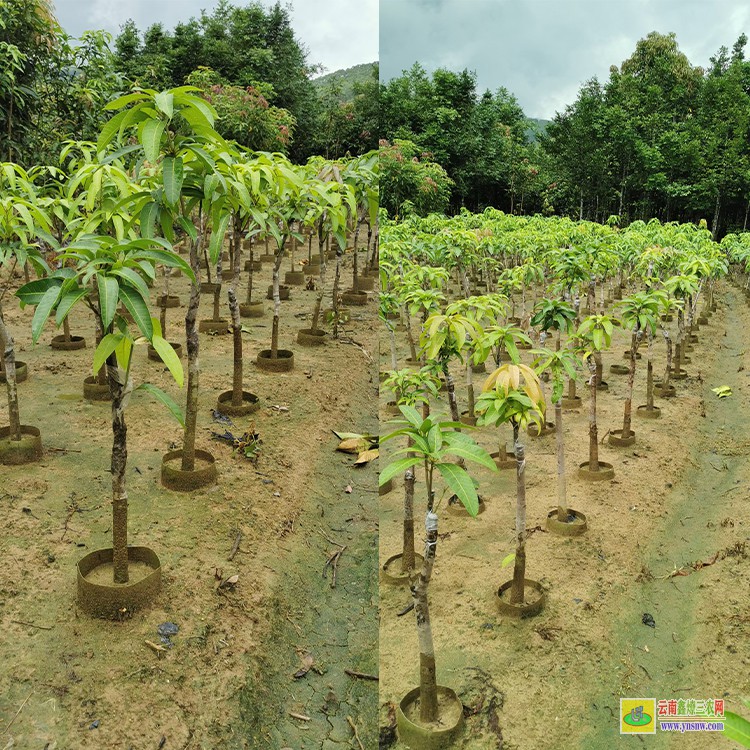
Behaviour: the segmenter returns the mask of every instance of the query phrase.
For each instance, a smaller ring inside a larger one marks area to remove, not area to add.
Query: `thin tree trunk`
[[[423,567],[420,573],[410,586],[415,609],[420,655],[420,720],[425,723],[434,722],[438,717],[436,670],[435,658],[428,599],[428,589],[432,574],[438,538],[438,516],[429,510],[426,519],[426,538]]]
[[[636,365],[636,357],[638,345],[637,336],[635,333],[631,337],[631,342],[630,357],[627,386],[622,433],[622,439],[630,437],[631,431],[632,409],[632,399],[634,384]]]
[[[15,350],[13,339],[5,324],[2,311],[0,308],[0,344],[3,348],[3,360],[9,411],[9,417],[10,439],[17,441],[21,441],[21,426],[17,390]]]
[[[516,519],[515,523],[516,535],[516,550],[514,564],[513,580],[510,599],[510,604],[521,604],[524,600],[524,586],[526,566],[525,544],[526,532],[525,452],[524,447],[519,441],[518,437],[519,433],[518,425],[514,423],[514,444],[516,460],[517,480]]]
[[[279,274],[284,252],[285,236],[282,236],[282,240],[278,247],[273,270],[273,291],[274,313],[272,328],[271,353],[271,358],[275,360],[278,356],[279,323],[280,315],[280,309]]]
[[[195,278],[191,286],[190,296],[185,320],[186,340],[188,360],[188,369],[185,420],[182,454],[181,471],[195,471],[195,449],[198,403],[199,373],[199,339],[196,321],[200,300],[200,274],[199,253],[201,248],[203,235],[203,218],[200,222],[198,237],[190,246],[190,262]]]
[[[113,352],[107,360],[107,371],[112,402],[112,416],[113,444],[111,458],[112,490],[112,520],[114,583],[128,583],[128,497],[126,488],[125,475],[127,459],[127,430],[124,411],[124,400],[133,386],[129,381],[129,372],[119,368],[115,355]]]
[[[588,362],[590,374],[590,378],[589,382],[590,388],[589,438],[589,471],[594,472],[599,471],[598,442],[598,431],[596,419],[597,379],[596,368],[596,364],[590,356]]]
[[[243,356],[242,335],[239,305],[237,297],[237,291],[239,286],[241,273],[241,241],[239,229],[235,224],[232,241],[233,251],[231,256],[233,268],[233,277],[228,290],[228,300],[232,323],[233,343],[233,372],[232,405],[236,407],[243,406]]]
[[[647,389],[646,393],[647,397],[646,407],[650,411],[654,409],[654,393],[653,370],[653,336],[649,330],[648,335],[647,370]]]
[[[341,250],[337,248],[335,272],[332,297],[333,321],[333,338],[338,339],[339,313],[339,296],[341,261]]]
[[[563,420],[561,400],[558,400],[555,404],[556,442],[557,463],[558,515],[559,522],[567,522],[569,511],[567,505],[564,447]]]
[[[404,492],[403,547],[401,565],[402,573],[412,572],[415,567],[414,517],[414,500],[415,478],[414,467],[410,467],[405,473],[404,480]],[[406,453],[410,458],[414,453]],[[409,445],[413,444],[410,437]]]
[[[471,358],[467,358],[466,371],[467,394],[468,400],[468,416],[470,419],[474,417],[475,403],[475,394],[473,382],[473,373],[472,369]]]

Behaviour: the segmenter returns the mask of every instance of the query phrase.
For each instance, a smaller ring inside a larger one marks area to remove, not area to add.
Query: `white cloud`
[[[309,50],[309,62],[322,64],[330,71],[376,60],[378,55],[378,0],[291,0],[292,9],[291,18],[296,37]],[[210,13],[216,5],[216,0],[131,0],[117,3],[110,0],[56,0],[56,10],[59,21],[68,32],[76,36],[88,29],[103,29],[114,35],[118,34],[121,26],[131,17],[142,31],[152,23],[160,22],[170,29],[177,23],[200,15],[202,8]],[[244,0],[232,0],[236,4],[243,4]],[[263,0],[266,7],[272,4],[269,0]]]

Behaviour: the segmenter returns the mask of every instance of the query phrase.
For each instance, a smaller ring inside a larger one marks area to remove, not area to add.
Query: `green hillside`
[[[361,64],[345,69],[335,71],[313,79],[313,83],[319,90],[327,88],[334,81],[341,84],[341,100],[348,101],[353,98],[353,88],[355,83],[364,83],[372,77],[373,71],[377,66],[377,62]]]

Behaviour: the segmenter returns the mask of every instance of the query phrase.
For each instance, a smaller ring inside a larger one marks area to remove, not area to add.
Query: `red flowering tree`
[[[219,74],[209,68],[201,67],[188,76],[187,83],[200,89],[203,97],[215,107],[218,117],[215,128],[226,139],[236,141],[240,146],[257,151],[266,151],[287,153],[292,141],[296,120],[288,110],[270,105],[269,100],[273,98],[273,88],[267,84],[258,84],[244,88],[228,84]]]
[[[434,212],[442,213],[448,208],[453,182],[441,165],[431,160],[430,155],[420,151],[419,147],[410,141],[396,139],[392,144],[384,140],[380,142],[380,206],[388,211],[389,215],[394,216],[412,211],[422,215]]]

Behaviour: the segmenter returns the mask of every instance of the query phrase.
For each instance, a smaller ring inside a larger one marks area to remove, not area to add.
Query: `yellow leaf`
[[[337,448],[337,450],[348,453],[360,453],[367,450],[369,446],[369,442],[365,439],[361,438],[351,438],[342,441]]]
[[[374,459],[378,458],[379,454],[379,449],[369,449],[371,450],[366,450],[360,453],[356,461],[355,460],[355,465],[360,465],[368,463]]]

